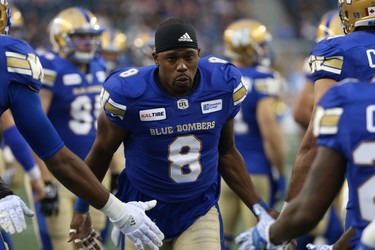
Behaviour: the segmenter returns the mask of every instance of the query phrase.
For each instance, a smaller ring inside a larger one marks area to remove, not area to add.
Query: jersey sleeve
[[[30,146],[39,157],[44,160],[48,159],[54,155],[65,145],[57,133],[50,121],[45,114],[42,108],[39,95],[38,93],[34,92],[27,88],[18,84],[11,84],[9,89],[13,97],[13,101],[11,107],[12,114],[16,123],[17,127]]]
[[[333,39],[324,39],[315,46],[310,55],[309,59],[309,63],[311,70],[311,77],[315,82],[319,79],[328,78],[338,81],[342,80],[342,70],[344,63],[344,54],[343,50],[339,48]]]
[[[247,89],[245,84],[244,83],[242,75],[240,71],[234,65],[230,64],[226,64],[226,75],[225,73],[226,78],[225,80],[230,83],[233,88],[232,102],[230,102],[229,112],[228,116],[228,120],[234,118],[239,111],[241,106],[241,104],[246,97],[247,93]]]
[[[258,95],[259,99],[262,99],[266,97],[278,97],[280,94],[281,83],[281,79],[277,72],[276,72],[268,74],[265,78],[259,78],[254,80],[254,87]]]
[[[55,91],[56,86],[55,84],[57,75],[57,71],[54,69],[52,61],[55,57],[56,56],[52,53],[47,51],[43,51],[40,55],[40,59],[43,69],[44,73],[44,77],[42,81],[43,87],[44,88],[48,89],[53,92]]]
[[[6,76],[4,78],[8,80],[8,82],[16,82],[27,86],[34,91],[38,92],[41,87],[41,81],[43,78],[43,72],[41,64],[39,58],[31,47],[26,43],[20,40],[14,39],[7,43],[1,48],[2,57],[4,58]]]
[[[344,112],[345,96],[340,85],[336,85],[329,89],[325,95],[321,99],[318,104],[314,117],[313,124],[313,132],[315,137],[317,137],[317,144],[323,146],[337,150],[341,151],[343,150],[340,144],[340,137],[344,130],[342,127],[344,124],[339,122],[343,116]]]
[[[128,130],[127,123],[123,121],[126,120],[126,112],[128,111],[129,107],[134,101],[138,97],[142,95],[146,88],[144,81],[139,78],[138,77],[139,70],[135,68],[124,68],[114,72],[107,78],[103,84],[103,88],[101,92],[100,99],[101,106],[104,110],[106,115],[112,122],[118,126]]]

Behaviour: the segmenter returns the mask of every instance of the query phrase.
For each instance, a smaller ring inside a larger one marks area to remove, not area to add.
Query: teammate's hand
[[[111,218],[110,219],[119,230],[135,244],[138,250],[144,250],[143,243],[147,245],[150,249],[157,249],[162,246],[162,240],[164,239],[164,235],[156,225],[146,214],[145,211],[149,210],[156,206],[156,200],[145,202],[132,202],[124,203],[125,207],[121,215],[117,216],[115,219]]]
[[[0,200],[0,227],[8,233],[13,234],[16,232],[19,233],[25,230],[27,226],[24,215],[31,217],[34,215],[34,212],[30,209],[27,206],[18,196],[14,195],[8,195]]]
[[[306,248],[309,250],[332,250],[332,245],[314,245],[310,243],[306,245]]]
[[[41,205],[41,213],[46,216],[50,216],[57,215],[59,211],[59,206],[58,189],[57,185],[51,182],[47,181],[45,183],[45,197],[40,201]]]
[[[269,231],[270,227],[275,221],[260,204],[256,204],[253,206],[253,210],[258,217],[259,217],[259,221],[256,227],[254,227],[236,237],[235,242],[240,245],[239,250],[281,250],[287,244],[275,245],[269,241]]]
[[[70,226],[69,236],[67,242],[72,242],[73,240],[77,249],[100,249],[100,247],[97,243],[97,240],[101,242],[102,240],[100,234],[93,229],[90,215],[87,211],[87,213],[74,212],[74,214]]]

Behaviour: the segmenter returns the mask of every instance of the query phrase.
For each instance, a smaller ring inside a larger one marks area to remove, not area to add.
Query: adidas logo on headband
[[[181,36],[178,40],[180,42],[193,42],[193,41],[187,32],[185,34]]]

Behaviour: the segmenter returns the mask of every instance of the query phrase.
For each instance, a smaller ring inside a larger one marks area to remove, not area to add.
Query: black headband
[[[178,48],[191,48],[198,49],[197,38],[194,29],[191,25],[187,24],[171,24],[161,27],[156,31],[155,38],[155,45],[156,53],[158,53]]]

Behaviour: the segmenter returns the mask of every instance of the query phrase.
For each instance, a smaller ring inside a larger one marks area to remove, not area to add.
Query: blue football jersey
[[[88,70],[85,75],[74,63],[51,52],[46,52],[40,55],[40,59],[43,66],[44,72],[43,88],[47,89],[53,93],[53,98],[47,114],[52,123],[68,148],[78,155],[81,159],[85,158],[94,142],[96,134],[97,124],[97,119],[100,109],[100,95],[102,84],[105,80],[106,72],[104,61],[98,58],[91,61],[87,66]]]
[[[372,82],[375,75],[375,50],[373,49],[375,46],[375,31],[356,31],[344,36],[337,36],[325,39],[318,43],[312,51],[309,60],[312,71],[312,77],[314,81],[324,78],[328,78],[340,81],[346,78],[356,78],[362,81],[368,82]]]
[[[256,113],[258,102],[264,98],[269,97],[278,97],[280,86],[280,79],[277,73],[261,66],[256,67],[239,68],[243,76],[244,82],[247,86],[248,92],[247,96],[241,106],[241,110],[235,118],[235,122],[234,129],[236,146],[244,158],[249,173],[256,174],[271,174],[271,165],[266,156],[260,129],[257,122]]]
[[[10,100],[7,93],[9,82],[16,82],[27,86],[31,89],[37,92],[41,89],[41,80],[43,77],[43,71],[39,59],[32,48],[22,40],[3,35],[0,35],[0,58],[1,80],[2,85],[0,103],[0,115],[10,106]]]
[[[356,83],[350,82],[348,83],[343,83],[333,87],[324,95],[319,103],[314,120],[314,133],[318,138],[318,145],[328,147],[339,151],[347,159],[346,176],[349,187],[349,200],[347,205],[346,228],[353,227],[356,232],[356,236],[350,241],[353,248],[359,241],[363,230],[375,217],[375,206],[374,202],[375,196],[375,98],[375,86],[366,82]]]
[[[199,84],[191,95],[183,97],[172,97],[162,91],[154,79],[157,66],[151,66],[140,68],[124,68],[111,74],[104,84],[104,90],[102,96],[102,104],[107,115],[112,122],[130,133],[125,143],[126,166],[125,171],[130,181],[140,191],[158,200],[173,203],[191,199],[206,192],[215,183],[219,176],[218,169],[218,149],[220,133],[224,123],[233,118],[239,110],[241,101],[246,97],[246,90],[241,80],[241,75],[237,68],[226,61],[213,57],[205,57],[200,60],[198,69],[200,77]],[[219,192],[219,187],[215,192]]]

